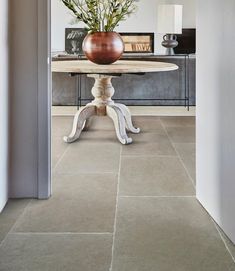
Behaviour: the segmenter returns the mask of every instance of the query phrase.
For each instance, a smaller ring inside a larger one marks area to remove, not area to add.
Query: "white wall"
[[[197,125],[197,198],[230,238],[235,243],[235,138],[235,108],[234,104],[235,98],[235,56],[234,52],[235,44],[235,33],[234,31],[235,19],[234,13],[235,9],[235,0],[198,0],[197,17]]]
[[[0,59],[1,63],[0,68],[0,137],[1,141],[0,148],[0,213],[3,208],[8,198],[8,0],[1,0],[0,3],[1,8],[0,9]]]
[[[196,15],[195,14],[195,4],[196,0],[140,0],[138,4],[139,8],[137,13],[132,15],[125,21],[120,23],[120,25],[117,29],[117,31],[124,32],[156,32],[157,26],[157,6],[160,4],[184,4],[184,13],[183,24],[185,28],[195,28]],[[83,25],[72,25],[70,24],[72,16],[60,0],[52,0],[52,51],[64,51],[64,41],[65,37],[64,30],[67,27],[78,27]],[[164,51],[164,49],[161,45],[162,35],[156,35],[155,40],[155,53],[159,53]]]
[[[156,34],[157,24],[157,8],[158,4],[164,4],[166,0],[140,0],[138,3],[138,11],[134,14],[133,14],[125,21],[121,22],[119,27],[116,30],[119,32],[154,32],[155,34],[155,52],[157,53],[164,52],[165,49],[161,46],[162,39],[162,35]]]

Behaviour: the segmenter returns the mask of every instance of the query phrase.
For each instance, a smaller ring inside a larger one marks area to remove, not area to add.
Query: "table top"
[[[52,62],[52,72],[67,73],[73,73],[96,74],[111,74],[134,73],[138,73],[159,72],[178,70],[178,66],[174,64],[170,63],[151,61],[137,61],[121,60],[109,65],[98,65],[86,60],[75,60],[71,61],[58,61]]]
[[[150,61],[148,60],[155,61],[160,61],[162,60],[158,60],[163,58],[166,59],[179,59],[181,58],[186,59],[184,58],[192,59],[196,59],[196,55],[194,54],[176,54],[172,55],[160,54],[149,54],[151,53],[145,54],[138,54],[128,53],[124,53],[120,59],[121,60],[133,60]],[[63,51],[58,51],[56,52],[52,52],[52,61],[56,61],[82,60],[87,60],[86,56],[84,55],[78,55],[74,54],[72,55],[67,53]],[[171,60],[168,61],[171,62]]]

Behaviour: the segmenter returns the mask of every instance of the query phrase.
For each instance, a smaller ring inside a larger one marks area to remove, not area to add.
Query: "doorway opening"
[[[162,225],[166,223],[172,225],[173,220],[181,220],[187,225],[193,218],[196,209],[199,217],[203,219],[203,212],[197,204],[195,196],[195,109],[193,101],[188,112],[185,101],[174,101],[177,97],[184,98],[190,72],[190,88],[194,88],[195,78],[195,56],[181,55],[171,56],[156,55],[137,55],[125,56],[130,61],[156,61],[169,62],[179,66],[179,70],[170,72],[169,74],[157,73],[141,75],[123,75],[112,79],[112,83],[116,91],[113,97],[117,102],[127,104],[133,116],[134,126],[141,129],[141,134],[128,134],[133,139],[133,143],[128,145],[121,144],[117,138],[112,120],[106,116],[95,116],[90,119],[89,129],[82,131],[78,140],[69,144],[63,141],[64,136],[68,136],[72,129],[73,120],[77,110],[82,108],[93,99],[91,92],[95,79],[83,74],[72,75],[64,72],[53,72],[52,77],[52,148],[53,196],[51,205],[61,205],[64,215],[63,220],[67,220],[66,225],[61,221],[61,215],[57,215],[56,227],[58,231],[66,231],[78,233],[82,236],[89,237],[96,251],[98,246],[101,254],[106,256],[101,264],[103,270],[122,270],[121,263],[128,267],[128,259],[133,258],[129,270],[137,270],[139,266],[151,264],[156,256],[155,252],[159,243],[164,241],[165,234],[171,236],[167,241],[175,237],[178,230],[183,234],[185,228],[180,229],[175,225],[177,230],[170,232],[169,228],[163,229]],[[65,24],[58,31],[58,25],[68,21],[67,13],[62,5],[56,1],[52,7],[52,59],[54,63],[72,61],[85,61],[83,55],[72,55],[65,51],[68,41],[64,39],[72,32],[81,30],[79,25],[70,27]],[[149,257],[143,256],[146,248],[149,252]],[[175,206],[184,212],[174,212]],[[122,252],[127,255],[126,260],[122,257]],[[124,28],[122,32],[132,32]],[[165,102],[164,98],[173,98]],[[144,249],[140,243],[146,244]],[[89,246],[85,240],[85,247]],[[150,240],[156,237],[155,242]],[[160,262],[160,253],[157,261]],[[47,227],[51,227],[49,221]],[[171,244],[167,243],[168,249]]]

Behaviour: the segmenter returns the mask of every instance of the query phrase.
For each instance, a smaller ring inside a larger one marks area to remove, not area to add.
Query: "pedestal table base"
[[[71,143],[79,139],[80,136],[83,129],[89,129],[89,119],[93,116],[103,116],[107,115],[113,120],[117,137],[119,141],[123,144],[128,144],[132,143],[132,138],[128,137],[127,131],[136,134],[140,133],[140,129],[134,127],[132,121],[131,114],[127,106],[122,104],[116,103],[112,100],[112,95],[113,97],[115,91],[112,85],[111,79],[116,76],[106,75],[89,75],[89,77],[95,78],[95,83],[92,89],[92,94],[95,98],[92,102],[88,104],[77,112],[74,117],[72,130],[69,136],[64,136],[64,141],[67,143]]]

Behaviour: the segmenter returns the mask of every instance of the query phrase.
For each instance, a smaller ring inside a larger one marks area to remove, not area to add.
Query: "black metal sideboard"
[[[169,62],[177,64],[180,68],[178,70],[165,73],[153,73],[142,75],[123,75],[114,79],[113,84],[116,90],[114,100],[123,102],[127,105],[176,105],[188,107],[196,104],[195,94],[196,90],[195,81],[195,74],[196,60],[195,55],[183,54],[174,56],[160,55],[142,55],[135,56],[131,55],[125,56],[121,59],[128,60],[141,60]],[[75,105],[80,106],[85,104],[92,99],[90,91],[93,85],[93,79],[83,75],[79,75],[75,77],[71,77],[67,74],[55,74],[51,77],[53,78],[52,91],[52,105]],[[59,60],[78,59],[80,57],[55,57],[54,61]]]

